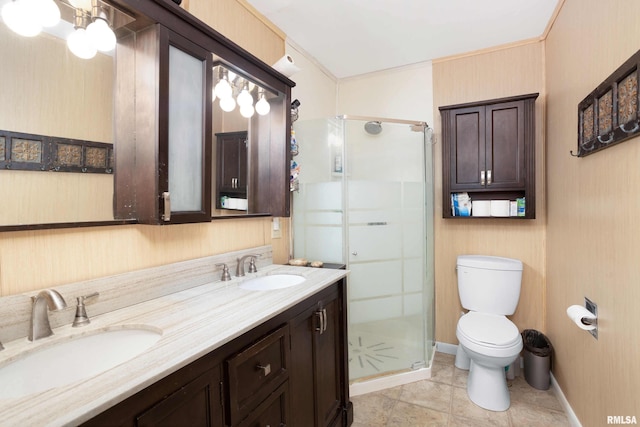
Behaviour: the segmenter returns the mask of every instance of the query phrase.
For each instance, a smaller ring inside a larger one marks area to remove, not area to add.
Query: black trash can
[[[527,329],[522,332],[524,351],[524,369],[525,379],[529,385],[540,390],[547,390],[550,385],[550,380],[551,360],[553,349],[551,343],[547,337],[538,330]]]

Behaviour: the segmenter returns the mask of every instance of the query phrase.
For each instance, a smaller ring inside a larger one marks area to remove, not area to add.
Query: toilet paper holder
[[[598,321],[597,304],[585,297],[585,302],[584,307],[578,305],[570,306],[567,310],[567,314],[572,321],[581,329],[585,330],[591,334],[594,338],[598,339]]]

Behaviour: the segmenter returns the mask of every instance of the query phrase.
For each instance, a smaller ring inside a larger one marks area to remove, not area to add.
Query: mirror
[[[251,159],[256,157],[261,135],[266,135],[266,131],[260,132],[259,127],[270,128],[270,110],[273,103],[283,102],[283,98],[256,84],[250,76],[228,70],[214,54],[213,126],[212,193],[212,216],[242,215],[263,213],[256,210],[251,202],[252,187],[250,177],[252,169]],[[218,83],[230,82],[233,100],[238,100],[243,90],[252,97],[250,104],[253,109],[253,113],[249,110],[250,117],[244,117],[239,100],[231,111],[224,111],[229,109],[228,98],[221,98]],[[263,145],[269,141],[262,141]]]
[[[0,56],[3,62],[3,77],[0,81],[0,91],[3,95],[3,101],[0,105],[0,130],[104,143],[113,143],[112,127],[113,97],[113,57],[100,53],[90,60],[81,60],[68,51],[64,40],[50,34],[41,34],[35,37],[22,37],[11,31],[4,23],[0,21]],[[0,211],[0,226],[67,222],[112,221],[113,175],[106,173],[77,173],[0,169],[0,198],[3,202]]]

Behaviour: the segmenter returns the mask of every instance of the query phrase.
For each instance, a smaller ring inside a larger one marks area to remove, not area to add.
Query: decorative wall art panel
[[[68,172],[91,173],[113,173],[113,144],[53,137],[0,130],[0,169]]]
[[[640,62],[640,51],[638,51],[578,104],[578,152],[570,154],[579,157],[583,157],[636,136],[640,131],[638,78],[638,73]]]

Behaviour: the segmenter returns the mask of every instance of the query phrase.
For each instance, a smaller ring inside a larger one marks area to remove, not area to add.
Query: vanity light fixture
[[[218,97],[220,108],[226,112],[232,112],[238,104],[240,113],[243,117],[248,118],[252,117],[256,112],[260,115],[267,115],[270,111],[270,105],[266,98],[266,91],[265,89],[225,68],[221,65],[216,65],[217,71],[216,73],[218,81],[214,87],[212,95],[212,102]],[[258,102],[254,104],[255,99],[252,93],[257,87],[257,92]],[[234,98],[234,93],[238,95]]]
[[[2,19],[11,30],[22,36],[31,37],[38,35],[44,27],[51,27],[56,25],[60,20],[60,10],[56,3],[52,0],[13,0],[3,5],[1,13]]]

